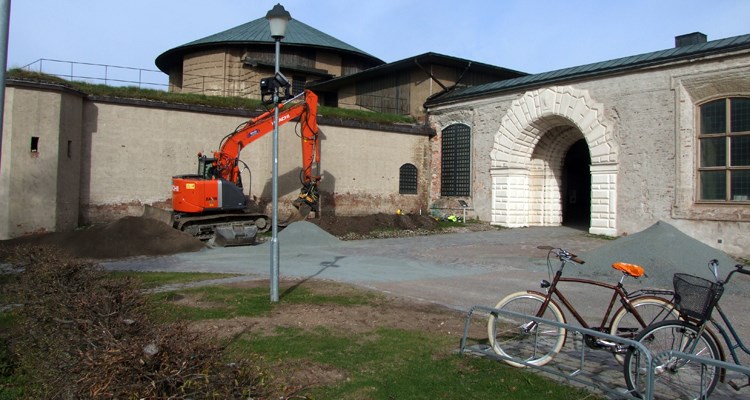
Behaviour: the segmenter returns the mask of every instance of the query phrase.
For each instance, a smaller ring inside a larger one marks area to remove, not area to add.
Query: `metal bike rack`
[[[702,365],[714,366],[722,369],[729,370],[743,374],[750,377],[750,368],[736,364],[693,355],[673,350],[669,350],[658,354],[652,357],[651,364],[653,369],[657,361],[664,358],[674,358],[687,360],[693,362],[699,363]],[[702,387],[698,389],[701,391],[701,397],[704,396]],[[704,370],[702,367],[702,376]]]
[[[538,366],[532,365],[521,359],[500,355],[494,352],[488,345],[467,345],[472,318],[476,312],[481,312],[488,317],[492,315],[503,315],[527,318],[534,321],[564,328],[570,332],[577,332],[585,336],[592,336],[634,347],[644,354],[649,365],[646,390],[645,399],[653,399],[652,391],[654,379],[653,356],[643,344],[632,340],[585,328],[506,310],[476,305],[469,310],[467,314],[459,351],[461,355],[467,352],[480,354],[488,358],[498,360],[509,360],[548,373],[588,386],[593,386],[591,381],[582,379],[578,376],[585,364],[586,352],[587,347],[584,343],[581,347],[580,364],[578,369],[568,374],[559,371],[546,366]],[[597,389],[616,395],[621,398],[638,399],[628,393],[597,387]]]

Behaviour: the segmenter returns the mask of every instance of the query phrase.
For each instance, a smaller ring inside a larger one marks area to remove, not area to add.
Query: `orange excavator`
[[[248,200],[243,191],[240,172],[240,164],[245,164],[238,158],[242,149],[273,130],[275,112],[274,108],[242,124],[220,142],[220,150],[213,153],[213,158],[198,154],[198,173],[194,175],[181,175],[172,177],[172,226],[204,240],[211,241],[217,246],[254,244],[256,233],[267,231],[270,227],[268,215],[248,212]],[[321,178],[318,174],[320,170],[320,143],[317,116],[318,97],[312,91],[307,90],[279,104],[279,126],[299,118],[298,124],[302,147],[302,169],[300,175],[302,187],[297,199],[293,203],[299,212],[281,224],[306,218],[311,211],[319,213],[319,197],[318,184]]]

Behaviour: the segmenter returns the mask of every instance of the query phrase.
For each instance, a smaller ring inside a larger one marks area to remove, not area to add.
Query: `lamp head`
[[[270,26],[271,35],[273,38],[278,40],[283,38],[287,27],[288,21],[292,19],[290,13],[284,9],[284,7],[280,3],[276,5],[267,13],[266,18],[269,22]]]

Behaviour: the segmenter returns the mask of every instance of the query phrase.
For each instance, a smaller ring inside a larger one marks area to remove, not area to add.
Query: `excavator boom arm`
[[[320,161],[320,151],[317,120],[317,111],[318,97],[312,91],[306,90],[302,93],[285,102],[278,105],[279,111],[279,126],[300,117],[302,148],[303,183],[307,184],[320,178],[312,176],[312,168],[314,163]],[[225,140],[219,152],[215,152],[216,166],[222,179],[239,184],[239,169],[237,164],[242,148],[273,131],[275,110],[272,109],[250,120],[236,129],[234,133]],[[304,100],[299,102],[300,97]]]

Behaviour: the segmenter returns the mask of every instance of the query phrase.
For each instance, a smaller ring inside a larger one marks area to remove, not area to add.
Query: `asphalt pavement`
[[[388,292],[404,297],[424,300],[460,310],[467,310],[476,304],[493,305],[506,294],[537,285],[539,279],[547,279],[546,251],[537,249],[539,245],[562,247],[574,252],[583,252],[608,242],[602,239],[588,236],[582,231],[564,227],[508,229],[466,233],[444,234],[402,238],[340,241],[309,223],[297,223],[279,233],[279,267],[281,279],[322,279],[349,283]],[[140,257],[103,263],[104,268],[116,270],[207,272],[242,274],[234,280],[266,279],[270,277],[270,243],[255,246],[210,248],[197,252],[155,257]]]

